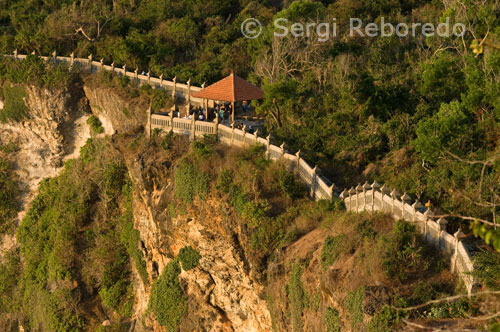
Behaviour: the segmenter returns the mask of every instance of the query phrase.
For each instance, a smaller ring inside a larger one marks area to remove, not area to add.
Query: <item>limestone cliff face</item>
[[[129,169],[136,185],[137,194],[134,207],[135,227],[140,231],[142,241],[141,245],[146,257],[149,276],[156,278],[168,262],[176,256],[180,249],[188,245],[198,250],[202,257],[197,268],[180,273],[181,285],[188,297],[188,310],[180,325],[180,331],[271,331],[271,320],[264,294],[264,286],[256,278],[254,269],[246,257],[247,253],[245,246],[246,234],[229,215],[225,217],[218,207],[218,202],[210,201],[203,204],[188,206],[183,216],[175,216],[172,211],[177,207],[167,206],[173,185],[167,175],[172,164],[168,158],[157,155],[149,159],[129,160]],[[150,287],[141,284],[137,286],[135,313],[136,318],[142,317],[147,308]],[[156,331],[164,331],[151,316],[145,321],[147,327]],[[136,332],[144,329],[136,324]],[[167,165],[163,171],[159,165]],[[151,172],[151,168],[156,168],[157,172]],[[150,165],[154,161],[155,166]]]
[[[24,86],[26,94],[25,103],[28,108],[29,118],[19,123],[12,123],[0,124],[0,144],[6,144],[14,141],[20,149],[15,155],[15,162],[25,196],[24,203],[29,202],[36,191],[39,182],[44,178],[56,175],[67,159],[77,156],[79,149],[90,135],[88,127],[85,123],[89,110],[81,88],[77,82],[73,85],[59,90],[51,90],[34,86]]]
[[[148,105],[144,98],[127,96],[115,89],[100,86],[93,84],[86,84],[84,88],[85,94],[89,102],[93,114],[99,118],[103,125],[106,134],[112,135],[116,132],[121,133],[132,133],[142,131],[147,122],[147,113]]]

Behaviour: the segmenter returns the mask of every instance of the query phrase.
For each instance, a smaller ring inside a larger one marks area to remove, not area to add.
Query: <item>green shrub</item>
[[[140,234],[138,230],[134,229],[133,222],[127,222],[124,227],[121,234],[121,242],[126,248],[128,255],[134,260],[136,268],[144,284],[147,285],[148,283],[148,274],[146,264],[143,253],[138,247],[140,239]]]
[[[175,196],[187,203],[192,202],[195,197],[199,197],[203,199],[209,192],[209,179],[207,175],[198,169],[195,168],[191,161],[185,158],[180,161],[180,162],[175,171],[174,181],[175,185]]]
[[[20,149],[18,145],[17,145],[15,141],[8,141],[10,142],[5,145],[0,145],[0,151],[9,154],[9,153],[18,152]]]
[[[100,134],[104,132],[104,129],[100,120],[95,116],[93,115],[89,117],[86,122],[91,128],[94,135]]]
[[[192,246],[188,246],[183,248],[179,251],[178,258],[182,264],[182,268],[187,271],[192,269],[198,266],[201,256],[199,252],[191,247]]]
[[[18,122],[29,117],[28,109],[25,103],[26,92],[23,86],[17,86],[6,83],[3,87],[4,103],[4,108],[0,112],[0,121],[4,123],[11,121]]]
[[[287,294],[290,306],[292,327],[293,331],[303,331],[303,325],[302,316],[304,311],[309,305],[309,297],[304,287],[303,283],[301,279],[304,269],[302,265],[298,263],[294,263],[292,267],[291,277],[290,282],[287,286]]]
[[[10,162],[4,159],[0,155],[0,233],[4,233],[11,228],[13,220],[21,206],[17,200],[19,195],[19,185],[13,167]]]
[[[321,254],[321,264],[324,271],[335,262],[338,257],[342,252],[343,245],[345,241],[345,235],[340,235],[335,237],[329,236],[325,239],[322,249]]]
[[[500,290],[500,254],[486,250],[481,250],[474,256],[474,260],[475,268],[473,273],[486,288],[492,290]]]
[[[326,332],[340,332],[341,330],[341,323],[338,311],[336,309],[328,307],[326,310],[324,318],[325,322],[325,328]]]
[[[383,248],[382,260],[382,264],[384,271],[388,277],[397,279],[401,281],[406,280],[411,272],[423,272],[429,270],[430,264],[422,255],[423,248],[420,239],[417,235],[415,225],[400,221],[398,221],[391,232],[381,238],[380,246]]]
[[[356,325],[363,323],[362,303],[364,299],[365,293],[365,289],[363,285],[358,290],[354,291],[349,291],[345,299],[345,304],[350,316],[351,326],[352,330],[356,330]]]
[[[401,314],[397,311],[385,305],[380,312],[376,313],[373,317],[368,323],[366,327],[367,332],[391,332],[393,331],[392,327],[394,324],[399,322],[400,316]]]
[[[278,178],[278,183],[283,194],[287,196],[291,199],[296,199],[302,197],[306,194],[306,187],[300,182],[296,178],[293,174],[289,172],[284,170],[280,170]]]
[[[153,283],[150,298],[149,307],[154,313],[158,322],[162,325],[167,327],[167,331],[172,332],[178,331],[177,330],[182,317],[186,312],[187,308],[186,303],[186,299],[180,285],[178,277],[181,271],[178,260],[173,260],[166,265],[164,270],[159,278]]]

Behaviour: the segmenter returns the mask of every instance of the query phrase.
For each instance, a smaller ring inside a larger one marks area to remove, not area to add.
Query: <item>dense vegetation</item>
[[[12,142],[5,145],[0,145],[0,233],[4,233],[11,229],[12,229],[14,219],[20,206],[18,199],[19,199],[19,186],[17,180],[17,176],[14,174],[12,161],[7,156],[17,150],[16,144]]]
[[[148,71],[185,81],[191,76],[194,83],[213,82],[234,69],[241,75],[265,87],[265,100],[256,108],[268,117],[268,130],[272,130],[278,140],[285,140],[292,148],[301,149],[309,161],[316,163],[340,186],[348,186],[365,179],[382,181],[441,207],[443,212],[492,220],[499,212],[499,159],[500,85],[499,14],[497,1],[386,1],[357,3],[353,1],[284,1],[268,2],[227,0],[223,1],[137,1],[77,1],[43,2],[26,0],[0,3],[0,48],[6,52],[14,51],[50,54],[53,50],[66,55],[73,51],[79,56],[89,55]],[[383,16],[386,22],[429,22],[435,24],[450,18],[450,25],[460,21],[468,27],[464,37],[384,37],[366,38],[349,36],[348,21],[353,16],[368,22],[379,22]],[[273,38],[272,19],[277,17],[302,22],[330,22],[337,17],[338,36],[322,43],[316,38]],[[255,17],[263,23],[264,31],[260,37],[253,40],[242,38],[240,23],[247,17]],[[500,248],[500,235],[478,224],[474,232]],[[52,85],[53,80],[37,74],[38,79]]]
[[[44,180],[39,187],[38,193],[18,230],[17,236],[24,264],[20,268],[16,252],[10,254],[9,259],[0,267],[0,276],[2,280],[0,299],[10,298],[10,302],[2,304],[2,313],[14,313],[31,328],[54,331],[82,331],[102,322],[94,319],[92,313],[99,312],[93,299],[98,296],[107,310],[115,312],[122,318],[130,318],[133,301],[133,292],[130,273],[131,257],[141,275],[147,283],[147,274],[141,252],[138,248],[138,234],[133,230],[132,193],[133,188],[127,175],[123,160],[105,141],[91,140],[82,149],[82,159],[68,161],[59,176]]]

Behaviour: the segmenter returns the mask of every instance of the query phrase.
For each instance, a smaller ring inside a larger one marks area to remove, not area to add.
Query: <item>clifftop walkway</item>
[[[240,146],[259,144],[266,146],[266,153],[269,159],[283,161],[287,168],[298,175],[307,186],[311,197],[316,200],[331,200],[339,197],[345,204],[347,210],[356,212],[367,211],[380,211],[388,213],[396,220],[404,220],[414,224],[427,240],[445,253],[451,257],[451,269],[458,274],[470,294],[479,286],[471,274],[475,268],[469,252],[461,240],[463,234],[459,231],[452,235],[446,231],[447,220],[443,218],[435,218],[433,212],[429,210],[424,213],[419,212],[422,206],[420,202],[412,200],[408,194],[389,189],[386,185],[380,185],[376,182],[360,184],[348,190],[344,189],[338,196],[335,192],[335,187],[333,183],[323,176],[316,166],[312,167],[300,156],[300,151],[295,154],[291,154],[286,151],[284,143],[280,146],[273,145],[270,136],[266,138],[259,137],[257,131],[255,134],[216,123],[179,118],[167,115],[153,114],[149,108],[148,113],[148,122],[146,130],[149,136],[154,129],[171,131],[175,133],[187,135],[193,138],[202,135],[215,135],[219,141],[229,145]],[[171,81],[153,77],[148,72],[146,76],[138,74],[138,69],[132,72],[127,71],[125,65],[120,69],[115,67],[114,63],[110,65],[104,65],[103,60],[94,62],[91,55],[86,59],[71,57],[61,57],[54,54],[50,57],[40,57],[46,60],[56,63],[65,63],[77,67],[81,70],[93,73],[103,70],[130,77],[138,84],[148,84],[156,88],[161,88],[172,92],[172,96],[184,98],[188,104],[192,102],[201,105],[204,100],[190,97],[191,92],[201,90],[201,87],[192,86],[189,80],[186,84],[177,83],[175,78]],[[25,59],[27,55],[19,55],[16,51],[13,55],[7,55],[16,59]]]

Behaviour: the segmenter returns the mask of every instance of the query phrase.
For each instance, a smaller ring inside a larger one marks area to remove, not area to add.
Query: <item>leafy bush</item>
[[[326,332],[340,332],[341,330],[341,323],[338,311],[336,309],[328,307],[326,310],[324,318],[325,322],[325,328]]]
[[[303,283],[301,279],[304,269],[302,265],[298,263],[294,263],[292,267],[291,277],[290,282],[287,286],[287,294],[290,306],[292,327],[292,331],[302,331],[303,327],[302,315],[304,310],[309,306],[309,297],[304,287]]]
[[[500,254],[485,250],[483,250],[474,255],[474,263],[475,265],[474,274],[479,280],[487,289],[494,290],[500,290]]]
[[[0,154],[0,233],[4,232],[12,225],[11,223],[14,217],[15,217],[20,206],[18,201],[19,189],[17,178],[14,173],[13,167],[9,161],[5,159],[4,160]]]
[[[362,303],[365,295],[365,289],[363,286],[354,291],[349,291],[345,299],[345,304],[350,316],[351,326],[352,330],[356,330],[356,326],[364,322],[363,321]]]
[[[180,162],[176,168],[174,180],[175,184],[175,196],[181,199],[185,202],[188,203],[192,202],[195,197],[199,197],[203,199],[209,192],[209,179],[207,175],[198,169],[195,168],[192,162],[185,158],[180,161]]]
[[[278,183],[280,187],[283,194],[287,196],[291,199],[296,199],[302,197],[306,194],[306,186],[299,182],[293,174],[285,170],[280,170],[278,178]]]
[[[100,134],[104,132],[104,129],[100,120],[95,116],[93,115],[89,117],[86,122],[91,128],[94,135]]]
[[[380,244],[384,251],[382,259],[383,268],[388,277],[397,279],[403,281],[407,279],[410,272],[415,271],[423,272],[428,270],[430,266],[429,262],[422,255],[423,248],[416,232],[416,226],[399,220],[395,225],[391,233],[386,236],[382,237]]]
[[[334,263],[340,254],[341,254],[345,237],[344,235],[340,235],[335,237],[329,236],[326,238],[322,248],[321,255],[321,263],[323,270],[325,270]]]
[[[187,271],[192,269],[198,266],[201,256],[199,252],[191,247],[192,246],[188,246],[183,248],[179,251],[178,258],[182,264],[182,268]]]
[[[164,270],[159,278],[153,283],[150,298],[149,307],[154,313],[158,322],[162,325],[167,327],[167,331],[172,332],[176,331],[183,315],[185,314],[187,309],[186,304],[186,299],[180,285],[178,277],[181,271],[178,260],[173,260],[166,265]]]
[[[26,93],[24,87],[21,86],[11,85],[7,83],[3,85],[4,104],[4,108],[0,110],[0,122],[5,123],[9,121],[13,121],[18,122],[28,117],[29,115],[27,106],[26,106],[24,98],[26,97]]]

